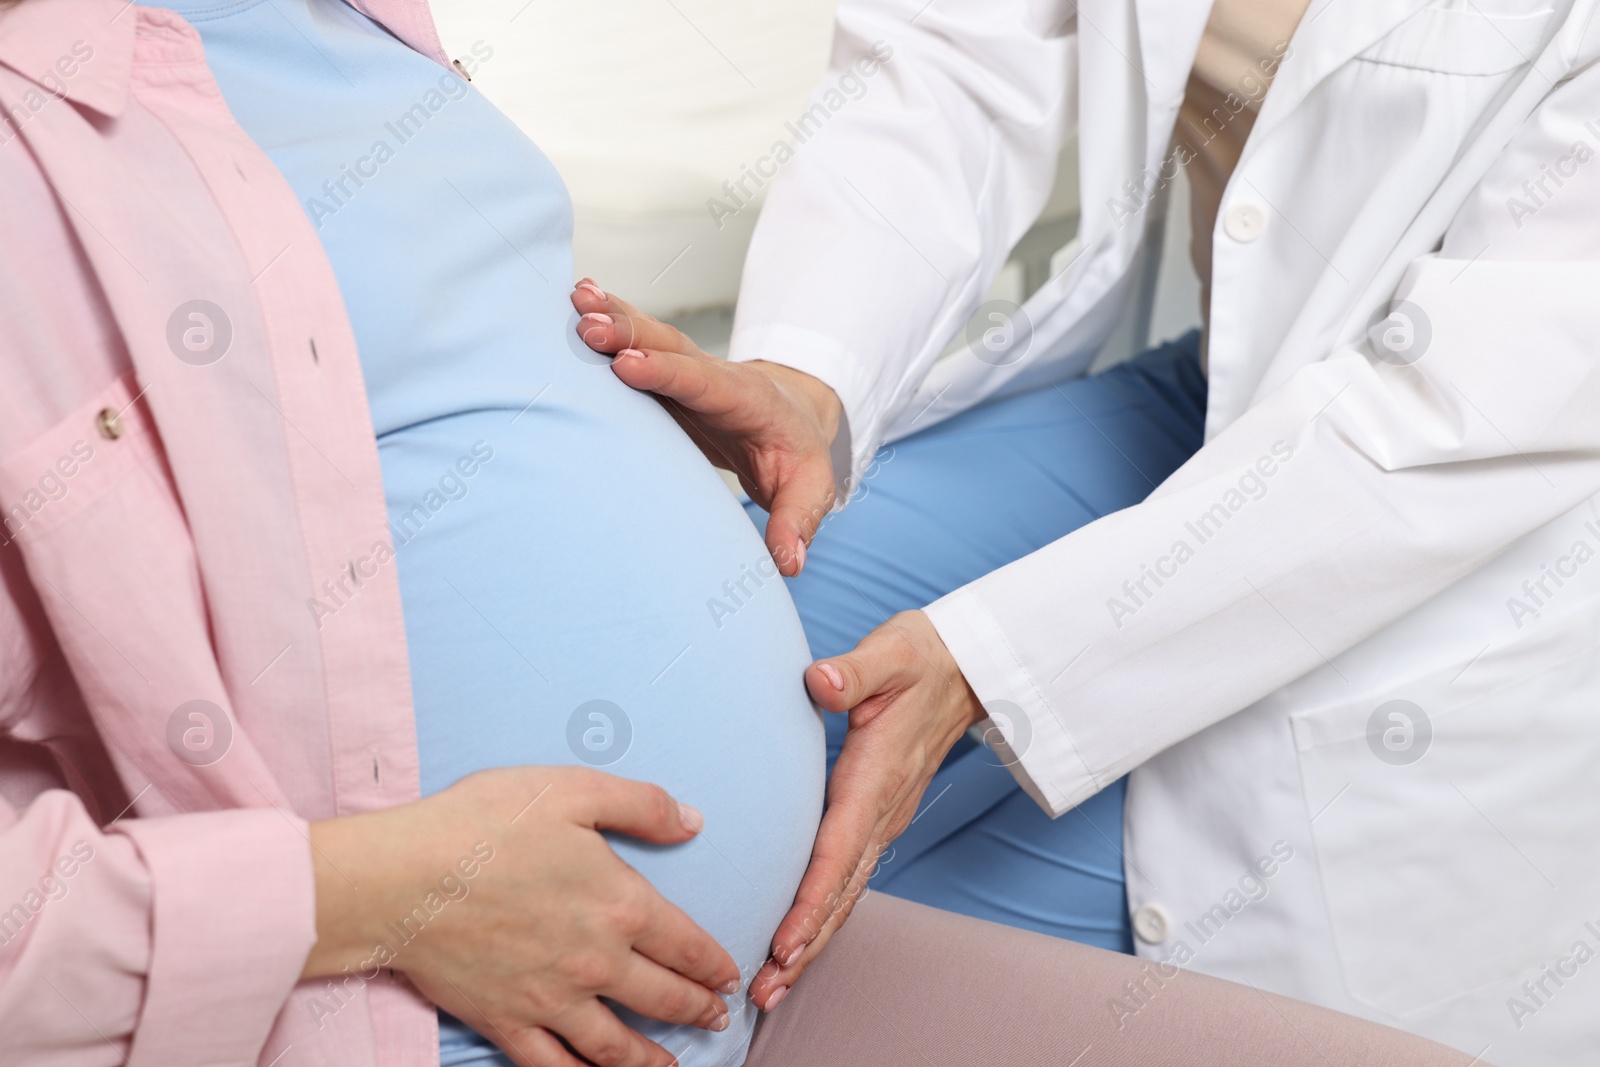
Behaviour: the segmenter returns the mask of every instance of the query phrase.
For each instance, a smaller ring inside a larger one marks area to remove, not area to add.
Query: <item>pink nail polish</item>
[[[823,662],[818,665],[821,672],[836,690],[844,691],[845,685],[841,672],[831,663]]]
[[[605,300],[608,294],[594,283],[587,280],[578,284],[577,288],[587,290],[599,299]]]
[[[641,350],[629,348],[618,351],[617,355],[623,357],[631,357],[641,359],[647,358],[647,354]]]
[[[614,320],[610,315],[603,313],[593,313],[585,313],[581,318],[585,321],[590,321],[607,325],[613,324]]]
[[[790,987],[784,986],[780,986],[777,990],[768,1000],[764,1010],[769,1012],[775,1008],[789,993]]]
[[[802,944],[790,949],[780,962],[785,967],[789,966],[797,959],[804,949],[806,945]]]
[[[797,542],[796,555],[797,565],[796,574],[798,574],[803,570],[806,558],[807,548],[803,538]]]

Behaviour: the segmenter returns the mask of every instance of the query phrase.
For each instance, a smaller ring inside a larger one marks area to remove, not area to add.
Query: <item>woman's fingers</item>
[[[668,969],[646,955],[636,952],[622,979],[605,995],[637,1013],[661,1021],[720,1032],[728,1028],[730,1016],[726,1001],[702,985]],[[732,990],[737,992],[739,979],[733,979]]]
[[[598,772],[582,772],[585,783],[579,816],[583,823],[597,830],[610,830],[660,844],[680,843],[696,835],[704,826],[704,818],[696,809],[677,801],[659,787]],[[647,882],[635,875],[637,890],[634,904],[639,932],[634,948],[660,963],[714,990],[738,980],[738,966],[721,946],[682,911],[665,900]]]
[[[680,843],[700,832],[705,818],[696,809],[675,800],[660,787],[595,771],[576,772],[582,795],[576,815],[580,822],[597,830],[610,830],[659,844]],[[725,950],[681,910],[664,899],[650,884],[618,860],[618,865],[634,885],[630,901],[636,933],[633,943],[637,951],[711,989],[719,989],[739,978],[738,966]]]
[[[317,824],[349,827],[364,839],[393,840],[396,854],[421,857],[413,869],[401,867],[388,896],[374,899],[361,919],[359,943],[371,944],[370,928],[432,886],[433,855],[454,855],[455,843],[475,828],[494,839],[496,863],[475,885],[473,906],[440,915],[438,935],[417,940],[397,960],[418,990],[495,1041],[522,1067],[570,1067],[579,1063],[623,1067],[663,1067],[674,1058],[621,1023],[601,1002],[608,997],[670,1024],[718,1027],[729,1013],[719,990],[739,988],[739,966],[718,943],[617,855],[601,832],[615,831],[660,844],[683,844],[702,829],[704,817],[657,787],[586,768],[527,767],[479,772],[415,804]],[[387,873],[398,865],[386,855],[371,868]]]
[[[583,1067],[582,1061],[578,1060],[553,1034],[541,1027],[530,1027],[507,1033],[490,1026],[487,1034],[518,1067]]]
[[[586,1061],[600,1067],[669,1067],[677,1062],[675,1056],[621,1022],[613,1012],[596,999],[591,998],[569,1009],[555,1029]]]
[[[730,955],[683,911],[663,898],[640,877],[646,900],[641,932],[632,940],[635,952],[709,990],[730,992],[738,988],[740,973],[737,965]],[[712,1007],[710,1000],[702,1000],[701,1009]]]
[[[697,834],[705,823],[700,812],[691,806],[678,802],[659,786],[595,771],[573,771],[576,799],[573,814],[580,823],[601,830],[611,830],[656,843],[665,844],[681,843]]]

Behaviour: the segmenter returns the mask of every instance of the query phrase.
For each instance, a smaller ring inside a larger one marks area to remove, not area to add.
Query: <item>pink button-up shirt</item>
[[[388,807],[418,797],[418,771],[400,599],[388,547],[379,464],[352,332],[321,244],[281,175],[233,121],[205,64],[199,36],[175,14],[118,0],[23,0],[0,13],[0,740],[0,1064],[248,1065],[420,1065],[438,1062],[434,1010],[400,977],[383,970],[334,982],[297,983],[316,930],[307,820]],[[425,0],[361,0],[357,5],[419,51],[446,64]],[[308,604],[315,595],[339,608],[319,621]]]

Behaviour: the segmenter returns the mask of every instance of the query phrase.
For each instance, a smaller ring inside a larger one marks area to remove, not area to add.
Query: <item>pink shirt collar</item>
[[[22,0],[0,17],[0,63],[38,84],[43,90],[112,118],[121,114],[130,86],[135,32],[138,21],[132,0]],[[347,0],[353,7],[377,21],[405,43],[444,66],[449,65],[426,0]]]
[[[45,91],[113,118],[122,112],[130,84],[136,19],[130,0],[23,0],[0,17],[0,63],[40,85]]]

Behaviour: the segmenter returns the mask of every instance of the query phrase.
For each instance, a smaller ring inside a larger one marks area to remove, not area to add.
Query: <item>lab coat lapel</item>
[[[1095,105],[1082,108],[1079,122],[1081,199],[1086,209],[1079,229],[1083,249],[1078,268],[1088,272],[1102,255],[1123,267],[1136,255],[1143,231],[1144,208],[1160,187],[1158,177],[1211,4],[1188,0],[1081,0],[1078,6],[1080,49],[1080,98]],[[1108,208],[1112,204],[1137,203],[1136,226]],[[1077,289],[1070,276],[1062,281],[1061,289]]]
[[[1263,142],[1273,129],[1287,118],[1320,82],[1427,5],[1430,0],[1313,0],[1291,39],[1291,50],[1276,74],[1244,152],[1247,159],[1252,146]]]
[[[1141,66],[1152,114],[1169,109],[1175,114],[1181,102],[1190,71],[1212,6],[1211,2],[1197,3],[1187,0],[1134,0]]]

